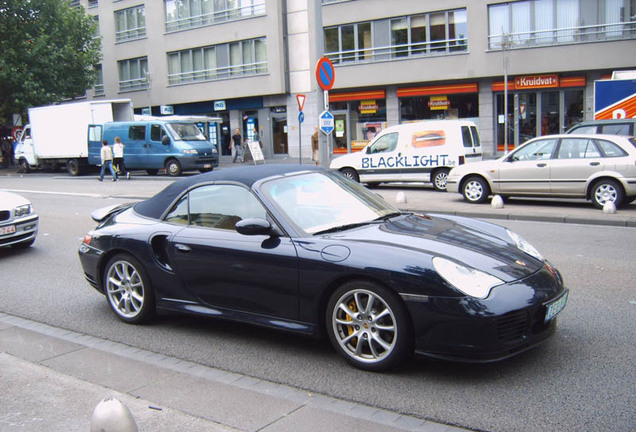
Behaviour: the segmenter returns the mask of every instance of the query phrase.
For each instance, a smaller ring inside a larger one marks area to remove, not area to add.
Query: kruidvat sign
[[[456,163],[446,154],[444,155],[422,155],[400,156],[392,156],[375,158],[369,157],[362,158],[362,169],[393,168],[415,168],[424,167],[447,166],[452,166]]]
[[[517,77],[515,80],[515,89],[527,89],[550,88],[555,88],[559,87],[559,76],[555,74],[553,75],[525,76]]]

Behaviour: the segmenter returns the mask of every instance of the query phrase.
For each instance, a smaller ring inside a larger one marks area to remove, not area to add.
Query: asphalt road
[[[636,333],[636,296],[632,276],[636,255],[636,228],[528,222],[496,221],[513,229],[529,240],[561,270],[571,291],[569,303],[559,318],[558,334],[543,346],[504,362],[485,365],[470,365],[416,359],[401,369],[389,373],[373,374],[350,368],[331,348],[328,343],[244,325],[191,317],[163,316],[148,326],[129,326],[117,320],[108,309],[105,299],[84,281],[76,251],[84,235],[93,225],[88,214],[96,208],[127,201],[154,193],[168,184],[164,178],[99,183],[93,178],[68,179],[65,175],[38,174],[24,179],[0,179],[0,189],[18,189],[32,201],[41,218],[40,233],[35,246],[25,251],[0,249],[0,311],[179,358],[332,396],[481,431],[629,431],[636,425],[636,371],[633,364],[636,353],[633,338]],[[408,192],[436,197],[437,193],[424,189]]]

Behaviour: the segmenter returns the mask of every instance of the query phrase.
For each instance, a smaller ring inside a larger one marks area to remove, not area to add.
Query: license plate
[[[204,168],[207,169],[212,167],[211,164],[204,164]]]
[[[0,227],[0,235],[6,235],[11,234],[16,232],[16,230],[15,225],[12,225],[8,226]]]
[[[557,300],[547,306],[547,309],[545,317],[545,322],[547,322],[554,318],[566,305],[568,296],[568,291],[564,295]]]

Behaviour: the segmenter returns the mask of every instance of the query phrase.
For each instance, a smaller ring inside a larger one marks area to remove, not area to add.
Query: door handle
[[[590,162],[590,166],[599,166],[600,164],[600,162]]]
[[[189,246],[181,244],[175,244],[175,248],[179,251],[182,252],[187,253],[191,251],[191,249]]]
[[[538,163],[537,166],[538,167],[542,168],[547,166],[547,164],[545,163]]]

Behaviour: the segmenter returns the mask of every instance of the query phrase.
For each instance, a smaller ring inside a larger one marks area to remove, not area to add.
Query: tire
[[[346,177],[357,182],[361,182],[358,174],[355,169],[347,167],[340,170],[341,173]]]
[[[29,163],[25,159],[21,159],[19,163],[19,168],[21,173],[28,173],[31,171]]]
[[[590,196],[595,207],[602,209],[607,201],[613,202],[617,209],[625,202],[625,194],[621,186],[617,181],[610,179],[602,179],[593,185]]]
[[[153,175],[151,176],[157,175],[158,171],[158,169],[146,169],[146,171],[148,175]]]
[[[105,269],[103,282],[104,290],[109,306],[115,315],[122,321],[133,324],[138,324],[149,321],[155,314],[155,302],[150,280],[140,262],[129,254],[119,254],[110,259]]]
[[[67,161],[66,166],[68,174],[72,176],[78,176],[80,173],[80,166],[78,161],[74,159],[70,159],[72,160]]]
[[[490,189],[488,184],[483,178],[476,176],[472,176],[467,179],[462,185],[462,192],[465,201],[476,204],[485,202],[490,194]]]
[[[407,310],[399,298],[387,289],[373,283],[362,281],[348,282],[336,290],[330,299],[326,313],[326,326],[330,341],[337,351],[350,363],[358,368],[371,371],[382,371],[398,365],[413,355],[413,332]]]
[[[166,163],[165,167],[167,175],[173,177],[179,176],[182,174],[182,170],[181,165],[176,159],[171,159],[166,162]]]
[[[444,169],[439,169],[433,172],[432,185],[435,190],[445,192],[447,189],[447,182],[448,174],[450,170],[443,168]]]

